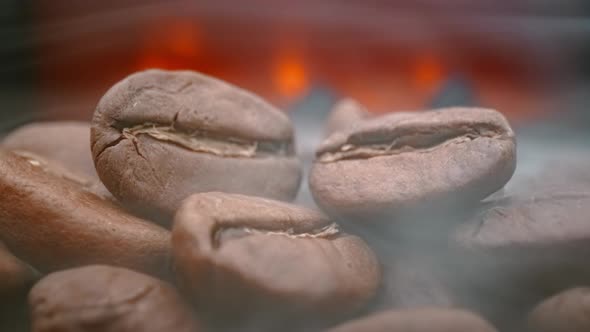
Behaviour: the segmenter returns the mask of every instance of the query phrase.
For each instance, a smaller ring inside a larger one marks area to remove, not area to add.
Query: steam
[[[282,2],[258,1],[253,4],[241,5],[229,0],[203,1],[178,1],[144,2],[124,7],[120,5],[107,10],[92,11],[82,16],[61,17],[51,21],[33,21],[31,32],[33,39],[23,42],[17,46],[33,49],[57,48],[61,45],[79,42],[80,47],[52,54],[56,57],[76,57],[114,46],[126,46],[129,37],[118,32],[137,29],[162,17],[205,17],[212,21],[231,22],[233,28],[259,22],[300,24],[314,31],[322,28],[353,32],[363,36],[360,46],[388,46],[401,41],[410,45],[418,40],[436,45],[443,31],[463,30],[468,27],[472,36],[484,37],[485,42],[499,49],[525,45],[555,59],[545,48],[547,41],[558,42],[562,46],[587,40],[590,33],[588,19],[575,17],[555,18],[539,15],[526,15],[526,10],[508,9],[489,4],[449,7],[436,13],[434,20],[454,22],[444,26],[426,23],[427,12],[405,8],[370,8],[362,2],[347,3],[309,1],[312,5],[293,6]],[[362,236],[379,256],[388,278],[400,277],[420,280],[426,295],[418,299],[377,299],[373,309],[430,305],[467,306],[480,309],[497,324],[511,325],[507,320],[523,318],[519,312],[508,313],[515,307],[523,307],[537,300],[531,290],[519,288],[499,289],[495,285],[513,283],[509,276],[493,269],[477,270],[451,253],[448,227],[469,219],[476,211],[467,209],[458,211],[424,211],[418,216],[406,216],[403,223],[392,222],[381,228],[368,222],[348,223],[338,220],[343,230]],[[531,189],[531,179],[544,174],[543,182],[559,181],[559,173],[541,173],[546,169],[567,163],[584,165],[590,158],[590,119],[586,110],[590,97],[587,86],[578,86],[577,96],[568,90],[567,99],[550,106],[555,115],[548,118],[529,119],[516,130],[518,146],[517,169],[511,181],[495,197]],[[315,150],[322,140],[324,119],[322,115],[329,105],[317,105],[306,100],[292,115],[295,123],[299,156],[303,159],[305,181],[295,203],[317,209],[307,185],[307,173],[315,157]],[[0,123],[0,135],[24,123],[44,119],[43,110],[34,115],[22,113],[23,100],[8,94],[1,94],[3,108],[9,111]],[[577,13],[585,3],[581,0],[545,4],[545,13]],[[318,50],[344,50],[342,42],[324,37],[329,41],[318,46]],[[224,34],[215,37],[231,47],[231,42],[241,42],[244,34]],[[51,64],[56,58],[41,56],[26,65]],[[248,42],[252,49],[266,45],[263,40],[253,35]],[[429,288],[442,290],[443,297],[430,296]],[[391,30],[404,31],[402,36],[382,33]],[[411,283],[405,283],[400,286],[410,294]],[[590,190],[590,184],[578,183],[578,185]],[[110,36],[90,40],[87,36]],[[381,296],[389,297],[384,286]],[[469,279],[455,277],[469,274]],[[319,97],[331,98],[325,94]]]
[[[568,109],[568,113],[556,113],[553,118],[540,118],[516,125],[517,155],[517,168],[513,177],[505,187],[483,201],[479,207],[447,211],[421,211],[420,215],[396,216],[396,220],[377,225],[369,220],[359,220],[352,222],[336,220],[344,231],[359,235],[372,247],[381,261],[385,279],[379,295],[371,305],[369,311],[393,308],[413,308],[429,306],[467,308],[480,313],[502,330],[519,329],[529,307],[542,300],[547,290],[524,284],[521,276],[510,270],[496,268],[497,264],[476,264],[453,242],[452,233],[458,226],[475,218],[479,212],[494,204],[494,200],[501,200],[512,194],[529,194],[533,190],[559,183],[563,184],[567,176],[577,179],[576,189],[590,190],[590,133],[589,128],[582,127],[577,131],[572,129],[578,105]],[[309,111],[306,118],[300,114],[293,115],[299,140],[303,136],[305,145],[298,148],[307,170],[315,158],[314,153],[321,141],[323,127],[310,124],[323,122],[316,113]],[[297,202],[313,208],[314,202],[305,182]],[[530,273],[536,273],[532,266]],[[576,174],[572,174],[577,164]],[[306,109],[297,109],[303,113]]]

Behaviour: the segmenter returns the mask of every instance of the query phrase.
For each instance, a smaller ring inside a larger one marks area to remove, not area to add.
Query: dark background
[[[34,74],[35,70],[34,57],[35,46],[32,40],[31,31],[31,14],[27,5],[27,1],[9,0],[1,0],[0,6],[0,131],[4,131],[31,119],[34,108],[33,104],[34,94]]]

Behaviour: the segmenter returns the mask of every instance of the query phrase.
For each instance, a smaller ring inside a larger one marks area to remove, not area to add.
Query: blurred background
[[[116,0],[90,1],[64,0],[1,0],[0,5],[0,86],[1,132],[34,120],[90,119],[96,104],[109,87],[130,73],[147,68],[192,69],[216,76],[259,94],[290,114],[296,123],[301,153],[309,159],[321,135],[322,122],[334,102],[344,96],[356,98],[372,112],[379,113],[403,110],[418,110],[451,105],[473,105],[497,108],[506,115],[519,133],[520,168],[538,164],[536,159],[557,153],[581,154],[590,144],[590,89],[590,2],[582,0],[448,0],[385,1],[343,0],[154,1]]]

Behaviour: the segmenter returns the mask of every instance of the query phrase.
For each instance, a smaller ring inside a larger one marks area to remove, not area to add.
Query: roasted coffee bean
[[[160,274],[166,266],[169,253],[169,232],[161,227],[130,215],[111,203],[91,193],[75,181],[47,171],[39,161],[0,150],[0,238],[14,254],[42,272],[95,263],[118,265],[152,273]]]
[[[590,288],[574,288],[558,294],[544,301],[534,308],[534,309],[529,315],[527,321],[529,330],[535,332],[585,332],[590,331]]]
[[[111,88],[100,101],[94,115],[91,136],[94,161],[99,175],[106,187],[123,203],[140,211],[147,211],[168,216],[173,215],[183,199],[193,193],[219,190],[291,201],[297,193],[301,176],[300,162],[294,154],[293,129],[288,117],[261,99],[243,90],[213,78],[195,72],[150,70],[131,75]]]
[[[590,266],[588,266],[586,257],[590,257],[590,225],[587,220],[590,213],[590,191],[569,190],[562,187],[559,191],[555,187],[550,191],[537,190],[526,195],[508,196],[494,202],[487,202],[487,206],[471,220],[459,226],[452,236],[458,251],[460,260],[467,259],[477,264],[493,264],[495,269],[501,267],[536,278],[536,282],[555,283],[553,285],[572,286],[572,282],[584,281],[586,277],[590,277]],[[565,271],[576,272],[572,274]]]
[[[90,150],[90,123],[69,121],[55,122],[33,123],[17,129],[4,138],[0,143],[0,147],[18,154],[38,161],[48,171],[77,182],[90,191],[115,203],[117,201],[99,179],[95,169]]]
[[[315,162],[310,174],[310,188],[316,202],[331,215],[354,218],[365,221],[374,219],[364,216],[386,214],[388,223],[408,211],[416,211],[468,205],[475,203],[499,189],[509,180],[515,170],[515,141],[513,132],[505,118],[494,110],[474,108],[450,108],[434,111],[415,113],[395,113],[367,120],[351,129],[334,133],[323,142],[317,152]]]
[[[176,215],[172,234],[173,258],[179,284],[193,294],[199,309],[227,321],[229,316],[235,319],[234,323],[244,328],[248,326],[264,326],[272,330],[283,330],[301,324],[312,324],[319,319],[329,319],[352,313],[360,309],[374,296],[380,280],[380,270],[374,254],[360,238],[340,232],[336,225],[317,212],[277,201],[234,194],[216,193],[194,194],[186,200]]]
[[[51,122],[32,123],[17,129],[4,138],[0,144],[3,148],[11,150],[21,150],[28,151],[53,161],[60,163],[66,168],[73,172],[94,179],[98,179],[90,150],[90,123],[85,122],[67,121]]]
[[[37,279],[39,275],[35,270],[28,265],[17,258],[0,242],[0,331],[28,331],[26,312],[26,297],[29,289]]]
[[[386,311],[350,322],[341,325],[328,330],[330,332],[357,332],[361,331],[368,332],[477,332],[492,332],[496,331],[489,323],[474,314],[467,311],[452,309],[425,309],[411,309],[395,311]]]
[[[17,258],[0,242],[0,302],[4,302],[8,298],[10,298],[15,295],[23,294],[34,282],[38,278],[38,273],[31,267]]]
[[[29,303],[31,308],[32,332],[85,332],[96,331],[107,332],[111,331],[122,332],[160,332],[164,331],[185,332],[196,332],[201,330],[191,311],[171,285],[157,279],[126,269],[107,266],[96,265],[55,272],[47,276],[34,286],[29,296]]]
[[[332,109],[324,127],[324,134],[326,138],[331,134],[338,131],[346,130],[359,123],[363,120],[369,118],[370,114],[363,106],[354,99],[347,98],[338,102]]]
[[[45,172],[55,176],[77,184],[83,189],[113,203],[117,203],[117,200],[113,196],[97,177],[90,177],[65,167],[63,164],[46,158],[31,152],[23,150],[9,150],[13,153],[26,159],[32,164],[41,168]]]
[[[486,201],[482,210],[473,218],[458,227],[451,236],[454,265],[448,267],[449,279],[454,281],[454,289],[460,290],[468,305],[482,312],[493,321],[503,322],[518,321],[536,303],[546,297],[568,288],[590,281],[590,267],[586,259],[590,256],[590,225],[587,220],[590,213],[590,192],[572,190],[565,186],[556,187],[551,185],[547,191],[538,187],[527,194],[507,195],[492,201]]]

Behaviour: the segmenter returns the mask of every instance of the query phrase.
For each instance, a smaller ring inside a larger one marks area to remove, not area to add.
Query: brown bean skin
[[[445,270],[454,290],[460,292],[465,304],[483,313],[493,322],[503,322],[507,325],[520,324],[522,318],[536,303],[558,292],[587,283],[590,278],[590,267],[587,259],[590,255],[590,226],[587,221],[590,210],[590,192],[564,178],[564,182],[550,180],[544,186],[539,183],[543,181],[540,177],[538,184],[518,188],[516,193],[509,191],[503,195],[484,201],[479,212],[452,231],[449,240],[452,255]]]
[[[28,326],[26,299],[27,293],[30,288],[39,278],[39,273],[27,264],[16,257],[0,242],[0,331],[9,331],[13,332],[20,331],[29,331]]]
[[[359,331],[372,332],[481,332],[495,332],[496,330],[488,323],[474,314],[467,311],[455,309],[439,309],[424,308],[420,309],[411,309],[395,311],[386,311],[343,324],[328,330],[325,332],[355,332]]]
[[[16,257],[0,242],[0,301],[3,301],[11,296],[21,294],[36,281],[39,275],[40,274],[27,264],[23,262]]]
[[[197,192],[220,191],[266,197],[288,201],[294,198],[298,190],[301,177],[301,165],[294,153],[293,128],[287,116],[258,97],[234,86],[199,73],[188,71],[149,70],[131,75],[112,87],[99,102],[93,118],[91,136],[93,158],[99,175],[104,184],[121,202],[135,210],[171,217],[185,197]]]
[[[538,188],[525,194],[509,195],[485,203],[481,211],[470,220],[462,224],[451,234],[453,249],[459,261],[490,271],[495,270],[514,277],[528,285],[535,285],[548,291],[559,291],[585,281],[590,277],[590,270],[586,258],[590,253],[590,227],[587,221],[590,213],[590,191],[565,186],[551,187],[548,191]]]
[[[583,332],[590,331],[590,288],[579,287],[559,293],[547,299],[535,307],[528,316],[527,320],[530,331],[539,332]]]
[[[174,266],[180,284],[196,297],[198,307],[211,311],[213,316],[229,316],[240,320],[240,327],[261,324],[282,329],[299,324],[313,324],[314,320],[323,319],[328,320],[358,311],[374,296],[380,279],[379,265],[373,253],[361,239],[341,232],[320,213],[277,201],[234,194],[214,193],[194,194],[186,200],[176,215],[172,238]],[[275,326],[279,323],[291,322],[286,326]]]
[[[29,296],[32,322],[32,332],[110,332],[133,332],[137,331],[148,332],[172,331],[179,332],[195,332],[202,331],[191,310],[172,286],[165,282],[127,269],[100,265],[94,265],[51,273],[34,286]]]
[[[514,134],[505,118],[495,110],[472,108],[451,108],[425,112],[404,112],[389,114],[367,120],[352,128],[333,133],[318,148],[309,179],[311,191],[315,200],[328,214],[354,221],[380,219],[365,217],[386,215],[386,223],[394,222],[407,212],[471,205],[501,188],[512,177],[516,164],[516,150]]]
[[[103,263],[121,266],[159,275],[166,275],[169,253],[169,232],[153,223],[134,217],[108,201],[91,193],[78,183],[44,170],[38,161],[6,151],[0,150],[0,230],[0,238],[15,255],[23,259],[42,272],[48,272],[81,265]]]
[[[40,122],[28,124],[16,129],[7,135],[0,143],[3,148],[11,150],[25,150],[39,155],[46,158],[60,163],[65,167],[76,173],[89,177],[93,179],[98,179],[90,150],[90,122],[62,121],[55,121],[53,122]]]

